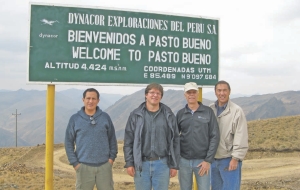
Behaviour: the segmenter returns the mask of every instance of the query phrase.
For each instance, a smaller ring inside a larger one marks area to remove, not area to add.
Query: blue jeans
[[[141,172],[136,170],[136,172],[134,178],[135,186],[135,190],[152,190],[153,187],[153,190],[168,190],[169,183],[170,179],[170,170],[167,163],[167,158],[163,158],[163,159],[152,161],[143,161],[142,166],[142,170]]]
[[[211,178],[212,190],[240,190],[241,180],[241,172],[242,162],[240,161],[238,162],[238,166],[236,170],[230,171],[228,171],[229,164],[232,158],[228,158],[220,159],[215,159],[211,166]]]
[[[194,159],[188,160],[184,158],[181,157],[180,159],[179,180],[180,186],[180,190],[192,190],[193,178],[193,172],[194,174],[197,182],[197,186],[199,190],[210,190],[210,174],[202,176],[201,177],[198,173],[200,169],[200,168],[196,166],[205,160],[201,159]]]

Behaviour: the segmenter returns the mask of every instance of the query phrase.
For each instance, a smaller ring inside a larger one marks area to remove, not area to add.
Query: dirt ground
[[[249,151],[243,164],[242,179],[242,190],[269,189],[293,190],[300,189],[300,152],[263,152],[265,151],[253,152]],[[44,189],[45,181],[44,177],[45,171],[45,145],[42,145],[34,147],[0,148],[0,190],[17,189],[26,189],[39,190]],[[75,173],[72,167],[68,163],[63,145],[61,144],[55,145],[54,152],[54,158],[53,162],[54,176],[53,185],[55,190],[66,190],[75,189]],[[127,175],[126,170],[123,168],[124,164],[124,157],[122,149],[123,144],[119,144],[119,151],[117,159],[115,161],[113,168],[114,185],[116,190],[134,190],[133,178]],[[175,178],[171,178],[169,190],[179,190],[177,175]]]

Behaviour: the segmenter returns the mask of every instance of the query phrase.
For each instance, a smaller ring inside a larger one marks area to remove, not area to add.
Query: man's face
[[[97,94],[96,92],[86,92],[86,94],[85,98],[82,99],[84,103],[85,109],[89,111],[92,111],[96,110],[96,107],[100,100],[98,99]]]
[[[154,88],[150,90],[149,91],[145,96],[147,101],[147,104],[149,104],[153,106],[157,106],[162,98],[162,96],[161,92],[157,89]]]
[[[229,99],[230,91],[227,85],[228,84],[218,84],[216,87],[215,94],[218,100],[219,106],[222,106],[227,103]]]
[[[196,90],[189,90],[184,93],[184,94],[188,104],[194,104],[198,102],[198,91]]]

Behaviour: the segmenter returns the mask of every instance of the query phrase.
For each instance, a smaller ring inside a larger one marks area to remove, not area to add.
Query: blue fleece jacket
[[[96,123],[95,125],[92,124],[90,118],[84,111],[84,107],[82,107],[80,111],[73,115],[71,117],[68,124],[65,135],[65,148],[68,159],[71,165],[75,166],[80,163],[82,163],[91,166],[99,166],[105,163],[110,159],[115,160],[117,153],[117,142],[115,134],[115,130],[111,119],[108,114],[103,112],[97,105],[96,112],[93,116]]]

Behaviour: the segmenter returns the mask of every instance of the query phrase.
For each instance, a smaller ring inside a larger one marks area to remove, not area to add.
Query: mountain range
[[[0,147],[4,147],[15,146],[16,142],[16,125],[17,127],[17,140],[18,146],[31,146],[45,143],[45,125],[46,103],[46,91],[31,90],[27,91],[22,89],[15,91],[0,91]],[[242,107],[248,120],[248,121],[285,116],[300,115],[300,91],[286,91],[272,94],[256,95],[245,97],[231,98],[231,100]],[[130,95],[110,94],[101,93],[99,107],[110,115],[115,127],[117,138],[123,141],[124,129],[130,112],[141,104],[144,100],[144,88]],[[55,102],[54,143],[62,143],[64,140],[65,130],[70,116],[78,111],[82,105],[82,90],[74,89],[70,89],[61,91],[55,93]],[[166,90],[163,95],[162,102],[169,106],[173,111],[175,115],[178,110],[185,106],[186,102],[184,98],[183,91],[179,90]],[[202,103],[207,106],[215,101],[211,93],[202,95],[204,96]],[[16,124],[16,108],[18,115]],[[208,96],[211,100],[204,98]]]
[[[15,136],[17,125],[17,138],[18,146],[23,146],[41,144],[45,142],[46,104],[46,91],[41,91],[33,90],[27,91],[22,89],[17,91],[0,91],[0,147],[15,146],[16,137]],[[68,89],[70,90],[60,91],[55,93],[55,101],[54,142],[59,143],[63,142],[66,126],[71,115],[75,113],[83,106],[82,97],[83,90],[73,89]],[[122,97],[122,95],[101,93],[100,96],[101,108],[104,110]],[[17,122],[14,114],[16,114],[16,108],[18,114],[22,114],[17,116]]]

